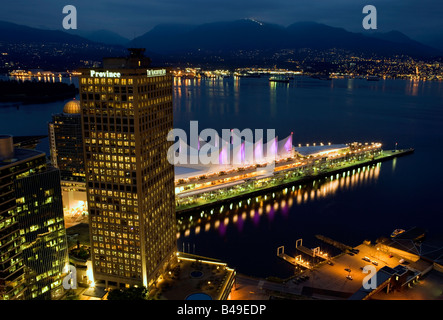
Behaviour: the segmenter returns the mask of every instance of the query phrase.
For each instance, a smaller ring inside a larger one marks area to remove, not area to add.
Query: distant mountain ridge
[[[122,46],[106,44],[95,42],[75,34],[59,30],[55,30],[39,29],[16,24],[10,22],[0,21],[0,47],[3,53],[0,57],[0,73],[8,72],[14,69],[40,69],[58,71],[74,70],[80,67],[99,65],[103,57],[110,56],[119,56],[127,53],[126,48]]]
[[[0,41],[7,43],[22,43],[26,42],[33,43],[37,42],[60,43],[71,43],[75,44],[86,43],[91,43],[92,41],[82,37],[75,35],[59,30],[53,30],[39,29],[4,21],[0,21]]]
[[[429,58],[442,55],[442,51],[416,41],[398,31],[382,33],[377,32],[357,33],[319,23],[306,21],[294,23],[286,27],[275,24],[262,22],[251,19],[243,19],[234,21],[222,21],[197,25],[177,24],[160,24],[144,34],[130,41],[116,33],[106,30],[91,31],[75,30],[68,31],[38,29],[4,21],[0,21],[0,44],[27,43],[55,44],[58,50],[63,49],[69,56],[58,56],[54,53],[50,60],[42,58],[38,61],[56,61],[57,66],[62,65],[70,57],[74,57],[79,61],[87,59],[97,61],[101,57],[125,52],[127,47],[146,47],[146,54],[158,62],[179,61],[200,61],[210,56],[218,56],[218,61],[222,61],[225,57],[235,64],[238,56],[246,52],[263,52],[267,58],[282,49],[302,49],[306,48],[315,50],[342,49],[355,53],[386,55],[402,54],[420,58]],[[19,54],[38,66],[41,62],[35,62],[36,57],[23,48]],[[242,58],[244,62],[252,58],[246,54]]]
[[[246,50],[291,49],[308,48],[322,50],[333,48],[337,48],[384,55],[401,54],[422,57],[429,57],[443,54],[439,50],[411,39],[399,31],[393,31],[386,33],[370,33],[366,34],[350,32],[342,28],[338,28],[314,22],[298,22],[285,27],[278,25],[247,19],[234,21],[209,23],[195,26],[189,25],[160,25],[129,42],[128,46],[144,46],[160,54],[182,53],[191,51],[202,50],[213,52],[226,52],[234,50]]]
[[[106,44],[113,45],[120,45],[125,46],[130,40],[114,32],[107,30],[100,29],[100,30],[89,31],[85,31],[81,30],[69,30],[68,33],[79,36],[93,42]]]

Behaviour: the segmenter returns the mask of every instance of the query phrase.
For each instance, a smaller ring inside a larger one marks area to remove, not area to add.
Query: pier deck
[[[312,257],[315,257],[316,256],[314,252],[314,250],[308,248],[303,246],[300,246],[296,247],[296,249]]]
[[[291,256],[285,253],[284,252],[284,246],[282,246],[277,249],[277,256],[288,262],[293,265],[297,266],[301,266],[307,269],[311,269],[312,267],[309,263],[309,262],[303,260],[301,256],[301,255],[294,257]]]
[[[302,183],[330,175],[348,171],[360,167],[375,164],[379,162],[386,161],[398,157],[407,155],[413,153],[415,149],[411,148],[410,149],[396,150],[384,150],[381,155],[370,159],[348,162],[344,162],[338,166],[321,170],[317,170],[317,172],[291,178],[285,179],[263,186],[245,190],[232,195],[225,195],[222,197],[200,199],[193,204],[177,205],[176,212],[179,214],[194,210],[212,206],[217,204],[231,201],[235,199],[239,199],[257,196],[265,192],[276,190],[298,183]],[[219,185],[217,189],[222,189],[227,186]],[[278,179],[278,173],[275,173],[273,177]],[[205,191],[199,190],[200,194],[204,194]],[[296,170],[296,168],[290,170]]]

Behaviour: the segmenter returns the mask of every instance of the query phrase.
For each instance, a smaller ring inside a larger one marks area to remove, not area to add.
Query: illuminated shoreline
[[[339,168],[327,168],[320,172],[314,170],[311,174],[306,174],[299,176],[285,178],[284,176],[277,174],[272,177],[270,177],[257,180],[249,183],[258,183],[262,180],[268,179],[273,179],[273,181],[263,186],[255,187],[253,189],[241,191],[231,195],[227,195],[222,198],[205,199],[201,199],[192,204],[176,206],[176,213],[179,215],[186,214],[194,211],[197,209],[202,209],[234,200],[250,197],[258,196],[263,193],[287,187],[297,183],[304,183],[319,178],[326,177],[330,175],[338,174],[364,166],[372,165],[377,163],[413,153],[414,149],[410,148],[410,149],[382,151],[380,155],[371,158],[358,161],[354,161],[349,163],[343,162]],[[199,195],[200,198],[208,192],[204,192]],[[243,185],[247,182],[244,182],[239,185]]]

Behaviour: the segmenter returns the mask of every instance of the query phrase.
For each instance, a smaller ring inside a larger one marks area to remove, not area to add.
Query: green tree
[[[109,292],[107,299],[110,300],[146,300],[147,290],[145,287],[129,287],[131,288],[119,289],[114,289]]]

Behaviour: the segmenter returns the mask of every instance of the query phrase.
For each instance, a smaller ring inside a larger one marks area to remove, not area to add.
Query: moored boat
[[[400,234],[406,231],[403,229],[396,229],[391,233],[391,237],[394,238]]]
[[[269,81],[272,82],[276,82],[289,83],[290,79],[287,77],[281,77],[273,76],[269,78]]]

